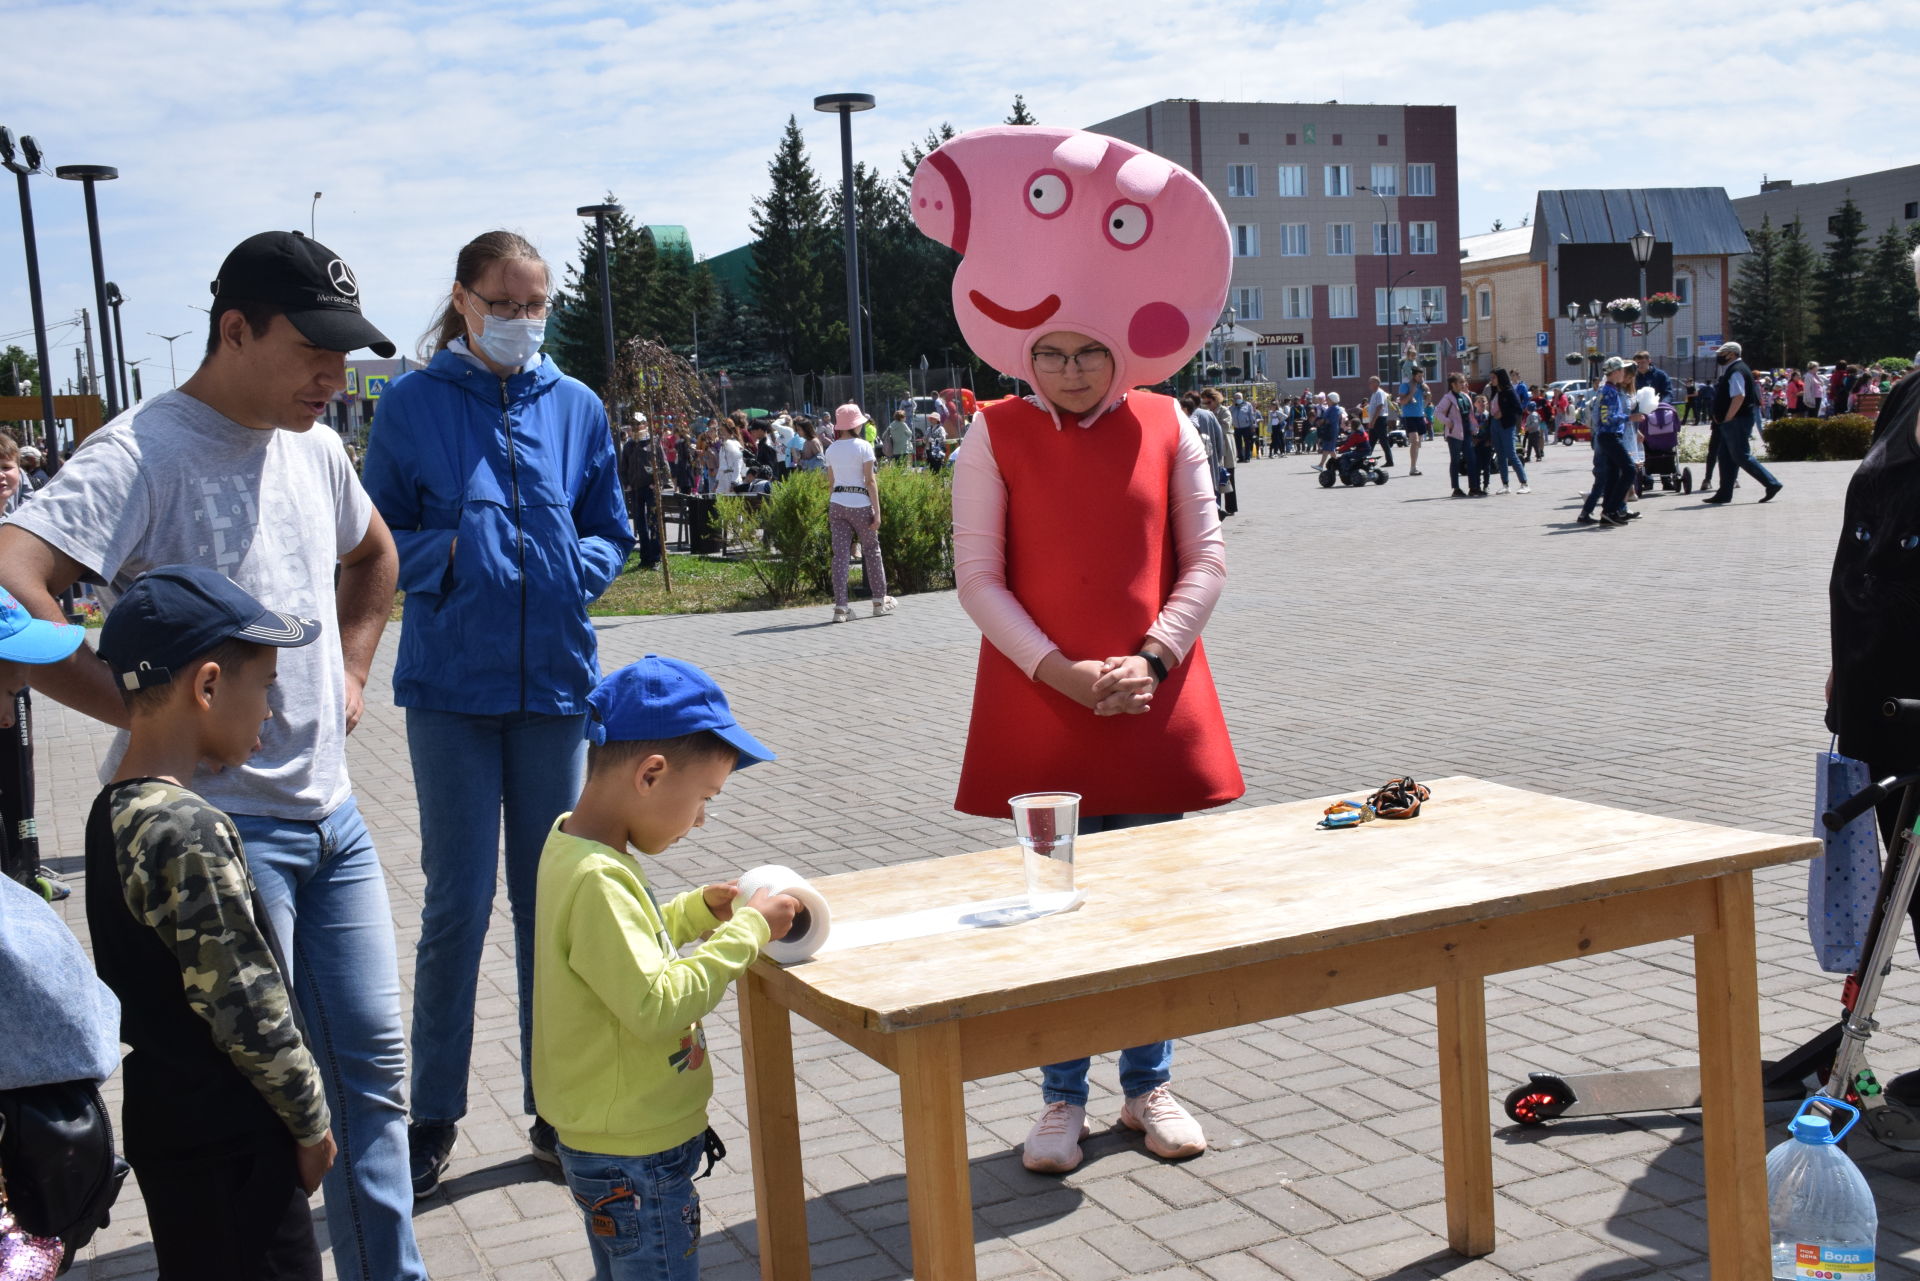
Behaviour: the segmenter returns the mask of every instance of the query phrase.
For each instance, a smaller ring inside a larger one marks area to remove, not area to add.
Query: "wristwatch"
[[[1155,654],[1142,650],[1135,655],[1142,658],[1148,663],[1158,683],[1164,683],[1168,678],[1168,669],[1164,661]]]

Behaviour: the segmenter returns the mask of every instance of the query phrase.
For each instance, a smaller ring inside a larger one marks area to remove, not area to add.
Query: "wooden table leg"
[[[1436,1000],[1445,1191],[1449,1245],[1462,1256],[1482,1256],[1495,1249],[1495,1216],[1483,979],[1477,978],[1440,982],[1436,989]]]
[[[811,1276],[790,1016],[788,1011],[768,996],[759,978],[751,970],[736,983],[762,1281],[806,1281]]]
[[[976,1266],[958,1023],[940,1023],[900,1034],[898,1056],[914,1278],[918,1281],[975,1281]]]
[[[1715,1277],[1766,1277],[1770,1269],[1764,1123],[1754,915],[1751,872],[1725,874],[1709,883],[1716,907],[1717,924],[1694,934],[1709,1250]]]

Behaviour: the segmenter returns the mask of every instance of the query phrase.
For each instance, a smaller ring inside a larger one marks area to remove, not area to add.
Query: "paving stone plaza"
[[[1850,464],[1787,465],[1782,499],[1763,507],[1750,481],[1720,510],[1677,495],[1650,496],[1630,529],[1574,526],[1590,453],[1552,447],[1528,495],[1449,501],[1443,450],[1430,451],[1425,475],[1363,490],[1321,490],[1305,462],[1291,457],[1240,466],[1240,514],[1228,521],[1229,586],[1205,638],[1253,805],[1372,789],[1388,776],[1464,774],[1599,803],[1796,834],[1808,829],[1827,660],[1826,582]],[[1036,1073],[973,1082],[966,1089],[980,1276],[1075,1281],[1365,1278],[1558,1281],[1709,1276],[1697,1113],[1575,1121],[1522,1132],[1494,1105],[1499,1248],[1478,1261],[1451,1255],[1445,1243],[1432,991],[1418,992],[1181,1041],[1172,1086],[1206,1126],[1212,1150],[1182,1165],[1160,1163],[1114,1123],[1120,1103],[1110,1057],[1095,1062],[1086,1163],[1065,1179],[1028,1174],[1016,1149],[1040,1103]],[[951,811],[979,637],[950,593],[903,598],[895,616],[830,627],[828,606],[770,613],[599,620],[605,667],[656,651],[701,662],[728,690],[741,720],[783,756],[734,780],[701,830],[649,871],[670,892],[773,860],[814,876],[1010,844],[1009,828]],[[432,1277],[578,1281],[592,1275],[581,1226],[564,1188],[531,1160],[524,1142],[509,926],[500,893],[481,984],[471,1109],[444,1185],[415,1212]],[[1692,952],[1683,940],[1494,978],[1486,986],[1495,1094],[1539,1069],[1573,1072],[1694,1063]],[[897,1088],[889,1071],[804,1024],[795,1027],[814,1275],[834,1281],[891,1281],[911,1275]],[[406,980],[419,927],[418,825],[402,719],[389,694],[397,627],[389,629],[350,754],[359,797],[386,864]],[[1769,1056],[1798,1045],[1837,1016],[1840,979],[1817,971],[1804,925],[1804,868],[1796,863],[1757,877],[1762,1037]],[[708,1021],[719,1082],[713,1117],[732,1154],[702,1190],[704,1278],[745,1281],[759,1272],[734,1000]],[[40,699],[42,853],[75,880],[105,731]],[[1879,1199],[1882,1278],[1920,1275],[1920,1156],[1853,1142]],[[1920,990],[1909,940],[1882,1003],[1874,1061],[1884,1077],[1920,1065]],[[130,1180],[115,1217],[71,1277],[154,1276],[137,1187]],[[1769,1105],[1769,1142],[1781,1140],[1790,1105]],[[79,892],[59,909],[85,940]]]

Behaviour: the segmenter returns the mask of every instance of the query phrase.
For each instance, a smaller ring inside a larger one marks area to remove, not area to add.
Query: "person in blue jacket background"
[[[584,777],[586,696],[599,678],[597,646],[587,609],[620,572],[632,547],[613,438],[599,397],[540,353],[552,284],[549,268],[532,244],[512,232],[491,231],[465,245],[423,369],[396,378],[382,397],[365,460],[363,482],[399,545],[404,612],[394,683],[396,704],[404,708],[421,825],[421,863],[426,880],[414,983],[410,1149],[415,1196],[430,1195],[451,1158],[467,1100],[477,976],[494,895],[503,818],[507,885],[515,937],[524,1104],[536,1157],[556,1162],[553,1131],[537,1115],[530,1079],[534,900],[538,860],[548,829],[576,798]]]

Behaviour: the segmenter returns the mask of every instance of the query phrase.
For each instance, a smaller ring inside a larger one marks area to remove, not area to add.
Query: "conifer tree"
[[[556,293],[555,310],[549,324],[548,348],[561,369],[599,391],[606,380],[599,269],[599,253],[595,224],[589,221],[581,231],[576,260],[566,265],[562,287]],[[616,345],[630,338],[649,336],[646,300],[657,257],[651,235],[622,211],[608,219],[609,269]],[[618,203],[612,192],[607,194],[605,203]]]
[[[1779,232],[1775,273],[1775,335],[1780,349],[1753,353],[1752,358],[1768,363],[1778,360],[1782,364],[1798,367],[1812,357],[1816,341],[1815,288],[1819,259],[1806,239],[1801,221],[1797,217]]]
[[[1830,241],[1817,269],[1814,297],[1822,353],[1829,359],[1855,361],[1871,358],[1872,330],[1868,277],[1869,252],[1866,245],[1864,216],[1849,195],[1829,223]]]
[[[1022,94],[1016,93],[1013,102],[1011,112],[1004,122],[1009,125],[1035,125],[1040,122],[1031,114]]]
[[[754,294],[776,351],[791,371],[837,368],[845,360],[829,354],[825,329],[826,291],[823,260],[828,233],[825,196],[806,154],[804,140],[795,117],[791,115],[774,158],[769,165],[770,189],[753,207],[752,281]]]
[[[1779,233],[1772,226],[1770,217],[1764,217],[1761,226],[1748,233],[1750,250],[1743,258],[1730,295],[1731,338],[1756,355],[1777,351],[1780,345],[1777,285]]]
[[[1911,359],[1920,343],[1920,288],[1916,287],[1911,256],[1920,238],[1920,223],[1905,233],[1892,223],[1874,244],[1867,272],[1869,346],[1862,358],[1872,360],[1893,356]]]

